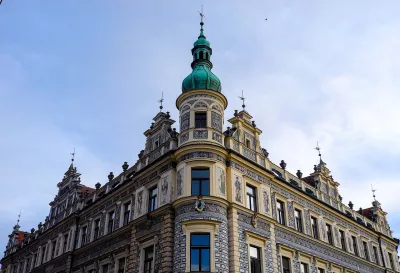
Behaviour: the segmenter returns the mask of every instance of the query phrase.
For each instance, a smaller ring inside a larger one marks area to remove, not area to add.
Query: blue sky
[[[190,70],[192,44],[198,37],[200,4],[204,4],[205,20],[205,33],[213,49],[214,72],[222,81],[223,92],[230,102],[224,118],[230,118],[241,103],[238,97],[243,89],[247,98],[247,109],[262,130],[261,143],[270,153],[270,157],[275,163],[284,159],[293,174],[299,169],[307,175],[318,160],[314,148],[319,140],[323,156],[335,180],[340,183],[340,192],[346,204],[351,200],[356,208],[369,206],[372,200],[371,183],[378,189],[377,196],[388,215],[392,229],[400,236],[400,208],[396,199],[400,188],[398,180],[400,160],[400,109],[398,105],[400,98],[400,72],[399,1],[270,1],[180,1],[49,1],[29,1],[3,0],[0,10],[0,152],[1,177],[0,205],[0,245],[4,247],[20,210],[22,214],[21,225],[26,231],[35,226],[48,215],[49,205],[57,192],[57,186],[69,164],[71,151],[76,148],[76,163],[84,184],[92,186],[97,182],[104,183],[110,170],[118,174],[124,161],[133,164],[144,145],[143,132],[148,129],[158,109],[157,101],[163,90],[165,99],[164,109],[170,111],[173,118],[178,121],[175,100],[180,93],[181,83]]]

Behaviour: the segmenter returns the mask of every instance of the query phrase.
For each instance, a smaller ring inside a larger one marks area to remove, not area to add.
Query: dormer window
[[[207,113],[205,112],[198,112],[196,113],[195,114],[195,128],[206,128],[207,126]]]
[[[159,146],[159,141],[157,140],[155,141],[154,142],[153,149],[157,149]]]
[[[250,149],[251,147],[251,143],[249,139],[246,139],[246,147]]]

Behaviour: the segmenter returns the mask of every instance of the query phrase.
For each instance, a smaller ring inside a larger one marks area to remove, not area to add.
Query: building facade
[[[326,163],[321,160],[308,177],[298,171],[295,175],[288,172],[284,161],[274,164],[260,142],[261,131],[247,110],[236,111],[228,121],[230,125],[224,128],[224,114],[228,101],[221,91],[221,82],[212,72],[212,49],[203,32],[202,22],[200,34],[192,50],[192,72],[182,82],[182,92],[175,102],[179,113],[179,133],[174,127],[169,112],[159,112],[148,130],[144,132],[146,139],[145,148],[138,155],[137,161],[130,167],[126,161],[122,166],[122,172],[117,175],[109,174],[107,183],[90,188],[82,184],[73,161],[58,186],[58,193],[50,204],[50,211],[44,222],[27,232],[21,231],[19,225],[14,226],[2,261],[1,273],[125,273],[191,272],[280,273],[335,273],[354,272],[371,273],[400,272],[397,250],[400,241],[393,236],[379,201],[374,200],[371,208],[355,210],[352,204],[344,205],[339,194],[339,185],[332,177]]]

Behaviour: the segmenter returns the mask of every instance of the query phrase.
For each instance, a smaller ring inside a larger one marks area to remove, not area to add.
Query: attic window
[[[246,147],[250,149],[251,147],[251,143],[249,139],[246,139]]]
[[[159,141],[158,140],[154,142],[154,149],[158,148],[159,146]]]

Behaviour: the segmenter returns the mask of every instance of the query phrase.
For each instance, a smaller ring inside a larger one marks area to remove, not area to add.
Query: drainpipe
[[[380,251],[383,265],[385,269],[385,273],[387,273],[387,270],[384,257],[382,246],[381,242],[381,238],[380,236],[378,237],[379,247]]]

